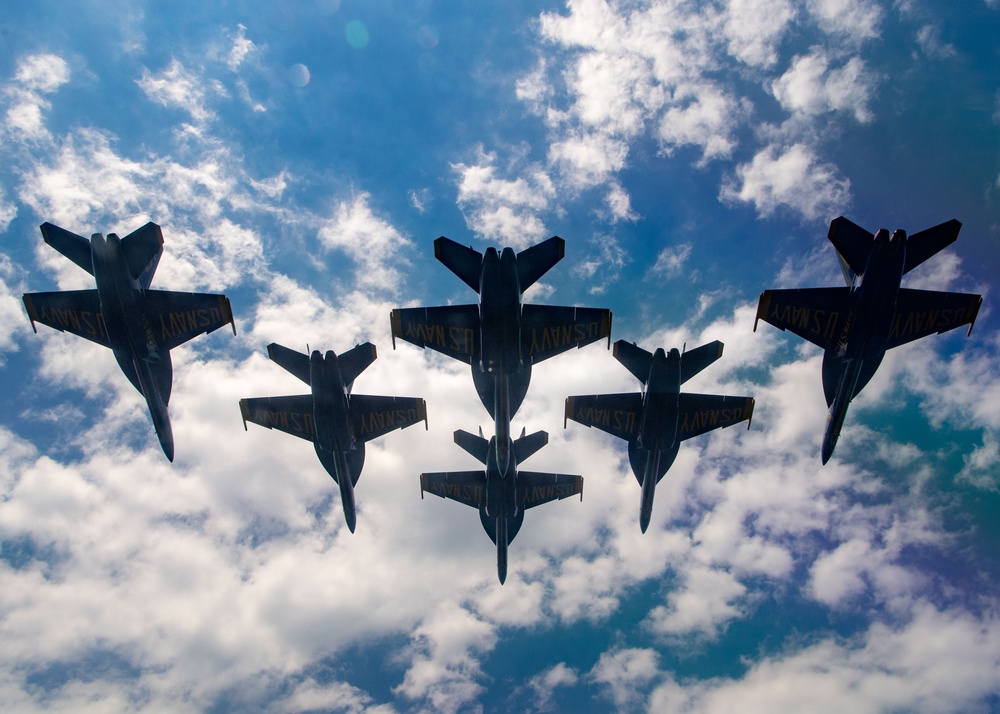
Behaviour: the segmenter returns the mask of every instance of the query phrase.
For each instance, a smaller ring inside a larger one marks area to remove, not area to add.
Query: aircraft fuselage
[[[823,464],[828,462],[837,443],[850,402],[871,377],[883,359],[894,318],[906,257],[906,232],[899,229],[891,234],[884,228],[876,233],[864,272],[860,275],[860,285],[852,286],[850,315],[841,336],[835,346],[825,352],[823,363],[823,380],[829,411],[821,454]]]
[[[339,487],[346,520],[350,531],[354,532],[356,524],[356,508],[353,476],[348,465],[347,452],[363,447],[363,443],[355,439],[349,417],[349,399],[339,366],[337,354],[329,350],[325,356],[317,349],[310,354],[310,381],[313,399],[313,420],[315,431],[314,448],[321,462]]]
[[[166,456],[172,461],[174,452],[172,430],[167,409],[172,383],[172,365],[168,351],[159,349],[142,305],[143,291],[138,281],[130,275],[122,251],[120,238],[113,233],[106,238],[98,233],[91,237],[91,250],[95,282],[110,346],[120,367],[128,379],[144,397],[151,415],[155,430]]]
[[[486,506],[481,518],[488,533],[491,532],[488,524],[493,526],[493,534],[497,549],[497,560],[498,574],[501,584],[505,581],[507,569],[508,547],[512,531],[515,535],[523,518],[523,509],[517,498],[517,465],[511,441],[508,435],[505,451],[507,455],[504,461],[500,455],[499,437],[495,436],[490,441],[486,466]],[[510,527],[510,520],[516,521],[514,528]]]
[[[673,462],[679,450],[677,435],[679,412],[679,398],[681,382],[681,355],[675,347],[667,353],[659,347],[654,353],[643,399],[643,412],[638,442],[644,453],[645,461],[642,470],[640,512],[640,525],[642,532],[646,531],[650,521],[656,484]]]

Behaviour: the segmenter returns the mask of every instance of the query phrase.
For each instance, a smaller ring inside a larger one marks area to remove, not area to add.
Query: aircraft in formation
[[[476,392],[495,424],[491,439],[458,429],[453,440],[486,467],[482,470],[421,473],[421,491],[477,508],[484,528],[496,546],[499,582],[506,580],[509,545],[521,527],[526,509],[583,492],[582,476],[524,471],[518,466],[549,441],[544,430],[512,439],[511,421],[526,396],[534,363],[610,336],[612,314],[608,309],[523,304],[523,293],[564,256],[565,242],[556,236],[519,252],[489,247],[484,254],[442,236],[435,241],[435,257],[480,295],[477,304],[395,309],[390,315],[392,337],[430,348],[471,365]],[[983,300],[980,295],[901,288],[902,276],[956,240],[961,224],[955,219],[908,237],[904,231],[870,233],[843,217],[833,220],[828,234],[848,285],[841,287],[763,291],[755,318],[798,335],[824,348],[822,376],[829,413],[821,453],[824,465],[832,456],[851,400],[868,384],[889,348],[968,324],[970,333]],[[172,384],[171,349],[198,335],[235,323],[225,295],[154,290],[149,288],[163,249],[162,230],[151,222],[126,236],[94,234],[89,240],[47,222],[40,227],[45,241],[94,277],[97,289],[24,294],[23,301],[34,330],[38,322],[111,348],[125,376],[145,398],[162,450],[172,462],[174,446],[167,406]],[[614,344],[614,357],[643,383],[641,392],[571,396],[566,401],[564,417],[627,440],[630,465],[641,487],[639,526],[644,533],[650,524],[655,487],[673,463],[683,440],[753,418],[754,398],[684,393],[680,385],[720,358],[724,347],[718,340],[686,352],[658,348],[652,353],[621,339]],[[240,399],[242,419],[311,441],[321,462],[339,487],[347,526],[353,533],[357,524],[354,489],[364,464],[364,442],[427,419],[425,401],[418,397],[352,395],[353,380],[376,359],[376,346],[366,342],[341,355],[315,350],[307,355],[272,342],[267,348],[270,359],[312,387],[311,394]]]
[[[477,508],[484,528],[497,547],[497,570],[500,583],[504,584],[507,573],[507,556],[508,546],[520,529],[526,509],[579,494],[582,500],[583,478],[577,475],[531,472],[518,469],[519,464],[535,453],[548,442],[548,434],[542,430],[526,436],[524,430],[519,438],[508,443],[505,451],[509,456],[505,461],[501,459],[497,435],[487,441],[481,434],[477,436],[463,430],[457,430],[454,434],[455,443],[485,465],[485,470],[429,473],[422,473],[420,477],[421,497],[427,492]]]
[[[356,526],[356,510],[354,488],[360,476],[365,457],[364,443],[395,429],[401,429],[423,420],[427,428],[426,405],[422,398],[352,394],[353,381],[377,358],[375,345],[369,342],[357,346],[339,356],[331,350],[324,354],[314,349],[309,356],[273,342],[267,347],[269,358],[311,387],[311,393],[304,395],[246,398],[239,402],[245,429],[247,420],[270,429],[277,429],[312,442],[321,463],[339,487],[346,523],[353,534]]]
[[[824,391],[829,411],[821,452],[822,464],[829,462],[839,437],[849,404],[871,380],[887,350],[935,333],[940,333],[968,324],[970,334],[982,302],[981,295],[908,289],[901,287],[902,276],[957,240],[961,223],[954,219],[907,237],[905,231],[880,229],[874,235],[842,216],[831,222],[828,237],[835,249],[847,286],[804,289],[766,290],[760,295],[754,330],[761,319],[783,330],[788,330],[824,349],[822,373]]]
[[[162,252],[163,239],[160,227],[151,221],[122,239],[112,232],[106,238],[100,233],[93,234],[90,240],[47,222],[40,226],[44,241],[94,277],[97,289],[32,293],[22,296],[33,330],[37,322],[80,336],[111,349],[124,374],[145,399],[162,449],[172,463],[174,456],[173,435],[167,407],[172,387],[171,349],[195,337],[228,324],[236,331],[229,300],[222,294],[190,293],[149,289]]]
[[[754,398],[684,393],[680,391],[681,385],[721,357],[724,343],[715,341],[683,353],[674,348],[667,352],[658,347],[653,354],[623,339],[614,343],[613,356],[643,383],[643,392],[567,397],[565,405],[565,417],[589,427],[595,427],[627,441],[630,466],[641,487],[641,495],[639,519],[641,531],[645,534],[650,521],[656,484],[661,480],[676,458],[681,442],[710,431],[746,420],[749,428],[754,406]]]
[[[556,236],[517,253],[508,247],[499,252],[491,246],[484,254],[442,236],[434,242],[435,257],[480,295],[478,304],[393,309],[390,319],[394,348],[396,337],[471,364],[473,380],[480,399],[494,421],[494,437],[488,442],[472,442],[478,437],[455,437],[458,443],[488,466],[485,472],[462,472],[470,489],[474,481],[482,486],[483,498],[492,493],[499,501],[455,499],[479,507],[483,524],[498,548],[498,574],[502,583],[506,576],[507,546],[520,527],[524,508],[552,499],[518,504],[523,489],[537,485],[550,474],[522,475],[518,486],[517,463],[547,443],[547,434],[540,432],[515,443],[511,438],[511,421],[524,399],[529,385],[532,365],[575,347],[579,348],[610,335],[612,315],[608,309],[522,304],[523,293],[564,256],[566,241]],[[424,474],[420,481],[433,493],[447,497],[448,474]],[[582,478],[557,475],[557,487],[575,478],[582,494]],[[517,443],[532,445],[521,447],[520,459],[513,451]]]

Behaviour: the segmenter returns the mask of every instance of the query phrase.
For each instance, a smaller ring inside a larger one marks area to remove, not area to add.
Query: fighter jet
[[[331,350],[323,354],[316,349],[307,355],[275,343],[268,345],[268,354],[271,360],[312,387],[311,394],[292,396],[248,398],[239,401],[245,429],[247,420],[271,429],[277,429],[312,442],[320,461],[339,487],[347,525],[353,534],[356,526],[355,486],[361,474],[365,456],[364,443],[395,429],[401,429],[421,421],[427,425],[425,401],[421,398],[385,396],[351,395],[353,381],[377,358],[375,345],[366,342],[338,356]]]
[[[509,544],[517,534],[523,522],[525,509],[578,494],[582,501],[583,481],[582,476],[522,471],[518,471],[518,465],[539,450],[548,440],[547,432],[541,431],[526,436],[523,430],[521,437],[508,444],[506,451],[510,455],[505,464],[501,459],[496,436],[489,440],[458,429],[454,434],[455,442],[487,467],[485,471],[471,471],[428,473],[421,474],[421,497],[428,492],[440,497],[455,500],[478,509],[483,527],[497,547],[497,570],[500,583],[505,583],[508,562],[507,553]]]
[[[435,257],[479,294],[479,304],[396,309],[390,315],[394,349],[396,337],[471,364],[475,386],[483,404],[495,422],[495,431],[502,464],[506,462],[507,445],[510,441],[509,423],[524,399],[529,384],[532,365],[574,347],[579,347],[610,336],[612,314],[608,309],[521,304],[522,294],[564,256],[565,242],[560,237],[552,237],[517,254],[509,247],[499,252],[491,246],[484,254],[441,236],[434,243]]]
[[[34,330],[37,322],[80,336],[111,349],[124,374],[146,400],[157,436],[168,460],[173,461],[174,445],[167,405],[172,388],[172,366],[169,350],[193,338],[229,323],[236,332],[229,300],[222,294],[190,293],[149,289],[162,252],[163,239],[160,227],[152,221],[122,239],[112,232],[106,238],[100,233],[93,234],[90,240],[47,222],[40,226],[44,241],[92,275],[97,289],[24,294],[23,301]]]
[[[652,354],[632,343],[620,340],[614,343],[613,356],[643,383],[643,392],[568,397],[565,406],[565,417],[590,427],[595,427],[627,441],[630,465],[641,487],[641,496],[639,520],[642,533],[646,532],[650,521],[655,487],[676,459],[681,442],[712,430],[747,420],[749,425],[754,407],[754,398],[682,393],[679,386],[721,357],[724,343],[715,341],[683,353],[674,348],[667,353],[660,347]]]
[[[917,290],[900,287],[902,276],[956,240],[962,223],[954,219],[907,237],[905,231],[880,229],[873,235],[844,217],[840,217],[831,222],[828,238],[835,247],[847,287],[780,290],[767,290],[760,295],[754,330],[761,319],[783,330],[789,330],[824,349],[822,373],[824,390],[829,412],[821,453],[823,465],[831,458],[843,425],[849,403],[870,381],[887,350],[934,333],[942,333],[968,323],[970,334],[982,302],[981,295]]]

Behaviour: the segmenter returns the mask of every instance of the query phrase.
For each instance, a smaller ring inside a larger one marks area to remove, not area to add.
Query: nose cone
[[[837,442],[837,436],[827,435],[824,439],[821,451],[822,464],[825,465],[831,458]]]
[[[159,430],[157,433],[161,446],[168,460],[172,463],[174,459],[174,443],[172,433],[168,423],[166,430],[161,432]]]
[[[345,517],[347,525],[352,535],[355,531],[356,525],[356,513],[354,507],[346,508],[345,506]]]
[[[651,511],[648,511],[641,509],[640,514],[639,521],[642,534],[647,531],[651,518]]]

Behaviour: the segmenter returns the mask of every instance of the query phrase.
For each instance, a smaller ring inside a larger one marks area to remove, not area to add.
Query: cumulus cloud
[[[175,58],[160,73],[155,73],[144,67],[142,77],[136,82],[149,99],[163,106],[180,108],[188,113],[196,123],[202,123],[215,116],[207,106],[211,95],[220,93],[221,87],[217,84],[203,82],[200,76],[184,67],[180,61]]]
[[[812,219],[822,219],[843,212],[843,207],[850,202],[849,181],[839,176],[835,166],[822,162],[807,145],[796,144],[785,149],[772,145],[758,152],[751,161],[737,166],[735,179],[731,178],[723,185],[720,195],[722,201],[752,203],[761,217],[767,217],[782,207],[789,207]]]
[[[44,128],[43,113],[50,105],[44,95],[52,94],[70,79],[69,65],[63,58],[53,54],[26,55],[18,61],[13,80],[4,90],[8,105],[4,126],[5,131],[15,139],[35,141],[47,138],[50,133]]]
[[[500,242],[518,249],[523,249],[545,237],[545,227],[540,215],[549,209],[556,193],[554,184],[545,169],[534,164],[513,169],[515,178],[504,178],[499,175],[495,154],[479,150],[475,164],[456,163],[451,166],[458,175],[458,204],[462,210],[469,228],[484,239]]]
[[[832,111],[845,111],[853,114],[859,122],[870,122],[874,117],[868,107],[877,79],[866,67],[864,61],[854,56],[838,69],[829,69],[830,59],[823,48],[813,48],[810,54],[796,57],[788,71],[773,83],[772,91],[783,107],[794,114],[816,115]]]

